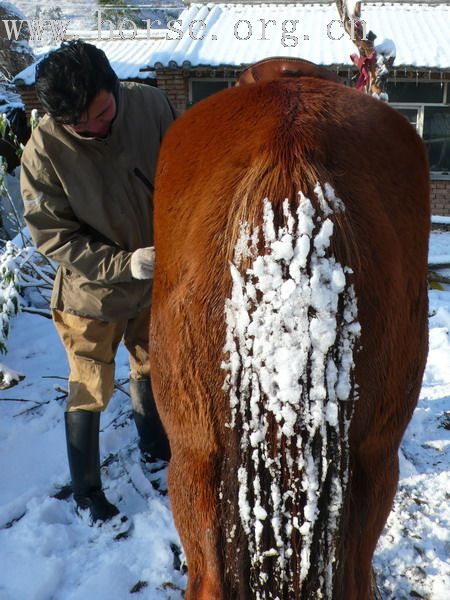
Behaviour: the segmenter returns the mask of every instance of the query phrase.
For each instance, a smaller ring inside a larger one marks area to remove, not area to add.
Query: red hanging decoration
[[[353,54],[351,56],[352,61],[357,67],[360,72],[360,74],[356,83],[356,89],[360,91],[365,91],[370,81],[370,74],[372,65],[376,62],[377,54],[375,50],[368,56]]]

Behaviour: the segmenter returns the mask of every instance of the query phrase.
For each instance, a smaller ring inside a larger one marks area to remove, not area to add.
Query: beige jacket
[[[118,89],[118,109],[109,136],[103,139],[85,138],[69,131],[46,115],[34,131],[23,152],[20,183],[24,206],[24,216],[34,242],[39,251],[59,264],[50,307],[82,316],[111,321],[134,317],[142,308],[149,306],[151,298],[151,281],[132,280],[130,264],[132,252],[139,248],[153,245],[152,217],[152,192],[157,158],[162,137],[176,116],[175,110],[161,90],[146,85],[131,83],[121,83]]]

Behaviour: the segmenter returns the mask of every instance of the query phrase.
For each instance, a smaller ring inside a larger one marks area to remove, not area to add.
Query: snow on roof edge
[[[149,62],[151,54],[162,41],[160,37],[141,40],[114,40],[104,39],[100,40],[94,39],[86,40],[103,50],[107,56],[113,69],[121,80],[132,79],[150,79],[155,77],[154,73],[145,69],[149,69]],[[35,84],[36,65],[50,52],[60,46],[59,44],[41,48],[37,60],[17,74],[12,81],[16,84],[23,86],[30,86]],[[135,46],[139,49],[137,53]]]
[[[353,66],[350,56],[356,49],[348,37],[338,43],[328,42],[326,25],[331,20],[338,22],[339,16],[334,4],[266,4],[252,4],[200,3],[196,2],[186,7],[179,17],[183,22],[183,34],[187,33],[189,23],[196,19],[204,20],[206,27],[202,32],[203,39],[191,40],[184,34],[181,40],[170,40],[159,48],[149,66],[162,67],[214,67],[223,66],[236,67],[253,63],[265,57],[286,55],[301,57],[321,65],[338,65]],[[413,4],[409,2],[395,3],[391,2],[382,3],[364,3],[362,18],[367,17],[367,28],[375,32],[380,44],[386,38],[393,39],[399,50],[394,67],[400,68],[450,70],[450,41],[446,25],[450,19],[450,3],[440,4]],[[280,19],[283,12],[288,13],[289,18],[298,18],[302,32],[313,33],[310,43],[301,45],[295,53],[276,39],[269,49],[260,43],[258,48],[251,40],[243,46],[226,29],[233,25],[232,18],[255,23],[263,13],[273,20],[275,8]],[[318,26],[326,28],[321,38],[314,37]],[[222,35],[222,45],[213,44],[206,34],[219,40]]]
[[[325,3],[309,4],[251,4],[197,3],[188,4],[178,18],[183,21],[183,36],[181,40],[163,39],[164,31],[155,30],[153,49],[138,67],[134,61],[128,72],[122,55],[120,69],[115,69],[120,79],[137,78],[145,79],[154,76],[147,71],[142,72],[139,68],[238,68],[255,62],[267,56],[284,55],[298,56],[324,66],[333,66],[354,67],[349,55],[356,50],[348,38],[338,42],[330,42],[323,36],[314,40],[315,46],[305,45],[293,53],[289,48],[283,48],[278,40],[269,49],[248,44],[243,48],[238,48],[237,40],[228,35],[228,46],[216,47],[207,40],[189,40],[186,34],[188,27],[186,20],[193,21],[202,12],[205,22],[217,30],[225,28],[231,14],[246,18],[249,10],[255,20],[261,11],[276,10],[293,11],[292,16],[301,16],[294,11],[305,11],[301,18],[307,22],[308,31],[315,31],[314,27],[321,18],[338,18],[334,5]],[[408,23],[402,28],[392,17],[392,10],[403,19],[412,15],[399,11],[423,11],[427,15],[428,31],[435,29],[440,32],[444,27],[442,12],[450,19],[450,3],[441,3],[433,6],[408,2],[395,3],[391,1],[382,4],[374,2],[364,3],[364,11],[371,7],[376,9],[370,16],[367,23],[378,35],[378,39],[382,44],[384,36],[394,39],[399,50],[393,69],[404,68],[415,70],[430,70],[445,71],[450,70],[450,41],[448,34],[437,41],[430,38],[425,45],[419,33],[409,31]],[[145,44],[145,40],[98,40],[93,37],[86,40],[97,45],[111,43],[129,58],[135,54],[136,48],[125,44]],[[35,64],[16,75],[14,81],[20,85],[32,86],[35,79]],[[420,26],[423,19],[414,15],[413,24],[416,20]],[[434,44],[433,49],[428,48],[430,39]],[[392,27],[398,27],[392,36]],[[389,12],[379,10],[388,7]],[[89,35],[94,35],[96,31],[90,31]],[[316,12],[314,8],[324,8]]]

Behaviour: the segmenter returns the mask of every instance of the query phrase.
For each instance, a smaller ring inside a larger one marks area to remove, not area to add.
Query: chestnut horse
[[[429,173],[423,143],[406,119],[386,104],[322,76],[321,72],[274,68],[243,78],[243,84],[211,96],[184,113],[171,127],[163,142],[156,177],[154,215],[156,259],[151,326],[151,366],[155,397],[173,451],[168,474],[171,505],[188,563],[187,600],[304,599],[365,600],[372,598],[371,559],[390,510],[398,481],[398,448],[417,401],[427,354],[427,251],[429,228]]]

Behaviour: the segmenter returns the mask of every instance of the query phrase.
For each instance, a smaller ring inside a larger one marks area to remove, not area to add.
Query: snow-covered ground
[[[374,564],[378,574],[378,582],[386,599],[405,600],[414,597],[429,600],[448,600],[450,594],[450,285],[446,291],[430,290],[429,295],[429,354],[419,403],[402,443],[400,455],[400,486],[384,534],[379,543]],[[431,236],[430,258],[450,253],[450,233],[433,232]]]
[[[68,369],[64,351],[51,322],[42,316],[23,313],[12,322],[8,355],[2,360],[27,376],[18,386],[0,393],[0,600],[107,600],[134,597],[149,600],[180,599],[187,579],[179,568],[179,541],[172,519],[167,497],[157,487],[164,492],[164,473],[145,474],[139,462],[136,433],[131,418],[129,400],[125,392],[117,389],[109,407],[102,417],[101,442],[104,484],[109,497],[128,516],[133,528],[127,537],[117,540],[109,527],[91,527],[76,515],[70,498],[60,499],[69,480],[64,437],[64,412],[66,380]],[[376,554],[375,567],[385,600],[404,600],[409,599],[448,600],[450,587],[450,406],[450,291],[434,291],[430,292],[430,352],[419,404],[402,445],[400,486],[391,515]],[[433,232],[430,255],[450,254],[450,233]],[[127,379],[127,356],[122,347],[118,353],[116,378],[119,385]]]

